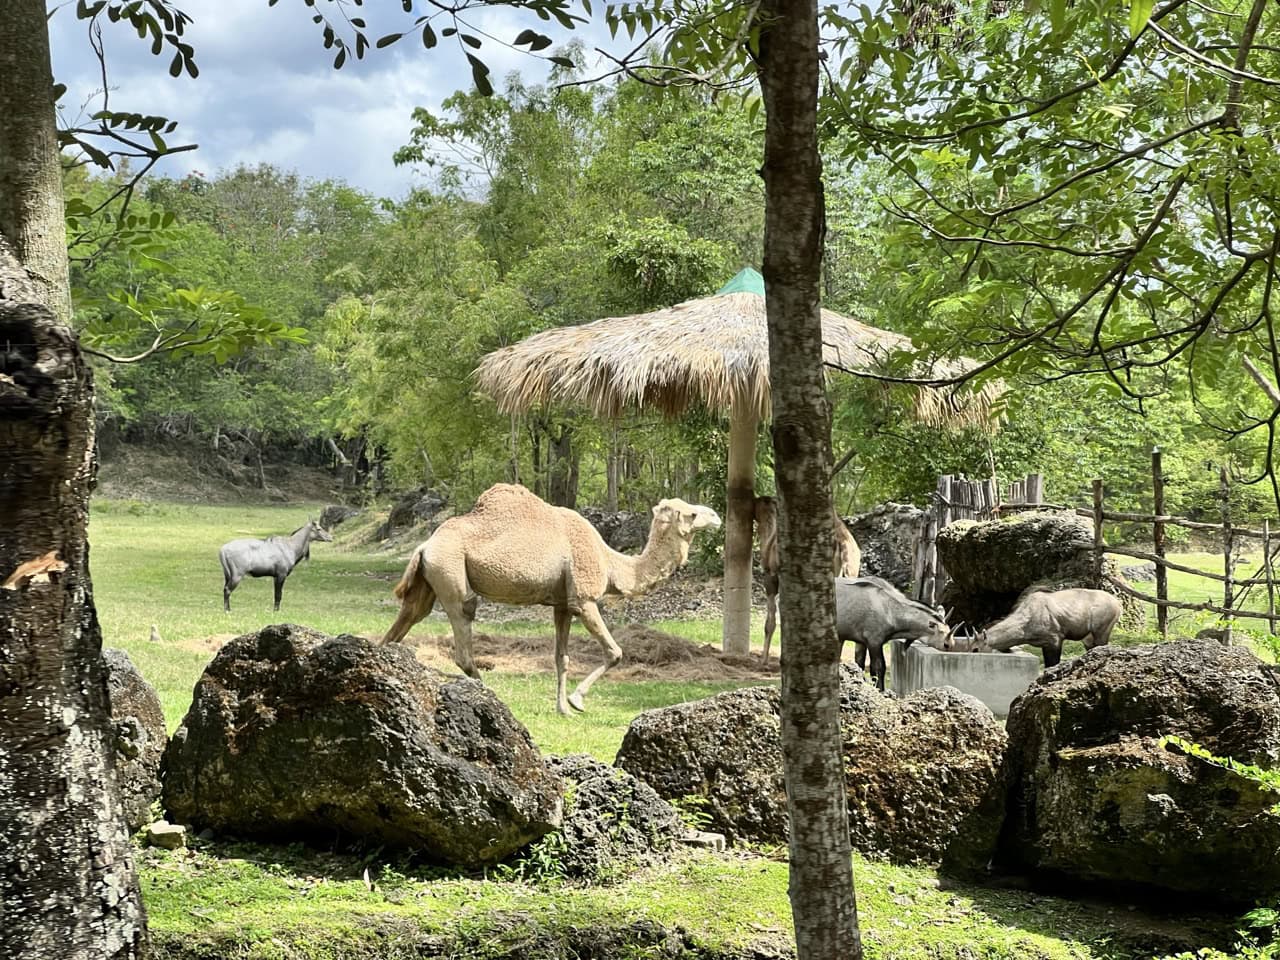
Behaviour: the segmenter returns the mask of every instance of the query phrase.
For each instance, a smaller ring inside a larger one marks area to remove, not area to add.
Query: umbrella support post
[[[735,404],[730,419],[724,560],[723,652],[745,656],[750,652],[755,453],[758,418],[754,411],[743,409],[743,405]]]

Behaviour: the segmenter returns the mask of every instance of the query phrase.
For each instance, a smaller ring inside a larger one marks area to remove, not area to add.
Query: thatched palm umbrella
[[[505,413],[521,412],[553,401],[585,405],[600,417],[616,418],[630,405],[677,416],[696,401],[730,414],[724,589],[724,650],[744,654],[749,651],[752,517],[757,425],[770,416],[769,352],[763,277],[748,267],[714,295],[645,314],[613,318],[546,331],[485,356],[477,372],[478,382]],[[822,310],[826,362],[845,369],[879,369],[889,353],[912,348],[909,338]],[[986,402],[957,404],[952,396],[936,391],[919,392],[916,416],[936,422],[986,418]]]

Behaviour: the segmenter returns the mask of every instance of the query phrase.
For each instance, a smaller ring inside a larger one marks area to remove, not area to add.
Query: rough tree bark
[[[758,414],[745,403],[737,403],[731,411],[724,555],[722,648],[727,653],[745,656],[750,654],[750,634],[755,461]]]
[[[94,478],[92,378],[67,323],[71,311],[45,0],[7,0],[0,22],[0,957],[16,960],[91,960],[139,957],[145,945],[145,921],[116,782],[101,642],[88,567],[87,525],[89,492]]]
[[[782,740],[790,822],[790,892],[799,960],[860,960],[862,952],[853,887],[838,711],[840,645],[834,629],[834,601],[830,562],[834,545],[831,487],[830,413],[825,395],[819,291],[825,217],[816,128],[818,73],[817,9],[815,0],[762,0],[759,71],[766,117],[764,174],[766,214],[763,264],[770,345],[774,459],[779,502],[780,612],[785,631],[782,661]]]

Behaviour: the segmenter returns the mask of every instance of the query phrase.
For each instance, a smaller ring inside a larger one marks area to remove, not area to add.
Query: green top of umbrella
[[[754,293],[763,297],[765,293],[763,276],[753,268],[747,267],[742,270],[717,291],[716,295],[735,293]]]

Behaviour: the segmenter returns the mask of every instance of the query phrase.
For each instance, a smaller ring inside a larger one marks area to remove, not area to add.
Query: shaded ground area
[[[338,495],[339,485],[330,472],[297,464],[264,462],[260,473],[256,464],[246,465],[201,445],[174,442],[162,448],[117,444],[102,459],[96,498],[204,504],[250,504],[330,501]]]
[[[772,658],[767,666],[757,656],[743,657],[726,654],[712,644],[700,644],[638,624],[627,624],[611,631],[624,652],[624,661],[607,675],[616,681],[653,679],[685,681],[774,680],[780,675],[779,660]],[[474,636],[474,647],[479,669],[513,673],[554,672],[551,637],[499,636],[478,632]],[[601,649],[593,639],[574,634],[570,642],[570,673],[591,669],[603,661]],[[418,657],[423,663],[443,669],[452,669],[449,637],[423,638],[418,645]]]
[[[722,681],[772,681],[780,675],[780,664],[775,656],[766,666],[758,656],[742,657],[725,654],[712,644],[701,644],[638,624],[627,624],[612,630],[624,653],[624,662],[607,675],[613,680]],[[473,636],[475,659],[480,670],[522,674],[554,672],[552,640],[550,636],[500,636],[477,630]],[[416,634],[408,638],[422,664],[450,672],[457,672],[451,657],[451,637]],[[592,668],[604,660],[600,648],[592,638],[575,633],[570,640],[570,674],[575,674]],[[218,634],[181,643],[182,648],[213,655],[235,635]]]

